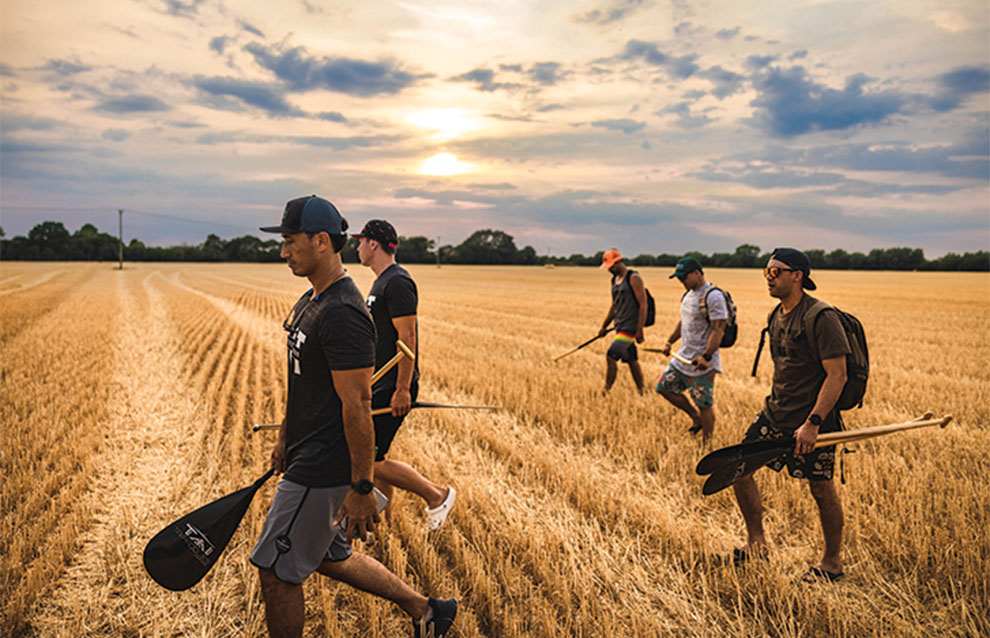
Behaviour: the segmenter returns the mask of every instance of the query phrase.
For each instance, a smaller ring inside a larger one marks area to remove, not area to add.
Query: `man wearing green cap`
[[[688,431],[692,434],[703,433],[703,440],[708,441],[712,435],[715,422],[713,403],[714,374],[722,372],[719,348],[728,318],[728,312],[724,294],[705,279],[701,263],[693,257],[683,257],[669,278],[677,278],[687,290],[681,300],[680,319],[662,350],[663,354],[669,355],[673,343],[680,339],[681,346],[678,352],[680,359],[672,359],[658,380],[656,387],[657,392],[676,407],[688,414],[693,422]],[[685,392],[690,395],[695,405],[685,396]],[[692,362],[687,365],[680,358]]]

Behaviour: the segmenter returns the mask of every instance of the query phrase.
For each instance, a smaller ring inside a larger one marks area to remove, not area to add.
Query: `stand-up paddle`
[[[413,401],[410,406],[410,409],[421,408],[436,408],[459,409],[482,410],[501,410],[501,406],[458,405],[454,404],[445,404],[430,402]],[[252,427],[252,431],[256,432],[260,430],[273,429],[279,428],[280,424],[257,424]],[[381,415],[390,413],[393,408],[387,407],[373,409],[370,413],[374,416]]]
[[[266,473],[249,486],[227,495],[184,516],[165,527],[149,541],[144,550],[143,559],[145,569],[158,584],[173,591],[183,591],[197,584],[212,567],[224,550],[240,523],[257,491],[274,474],[274,469],[269,469]],[[372,376],[372,385],[406,356],[415,361],[415,356],[403,342],[399,341],[397,354]],[[318,429],[292,445],[286,452],[286,458],[291,451],[324,429]]]
[[[792,437],[779,439],[772,439],[748,442],[716,450],[702,458],[696,468],[696,472],[701,475],[710,474],[703,487],[703,493],[707,495],[715,493],[733,484],[740,478],[752,473],[767,463],[793,450],[796,440]],[[853,430],[827,433],[819,436],[814,446],[815,449],[828,446],[859,441],[901,431],[934,426],[945,428],[952,419],[949,415],[936,419],[930,418],[933,414],[929,413],[915,420],[903,423],[877,426]]]
[[[579,345],[571,350],[551,359],[555,362],[575,352],[576,352],[603,337],[609,332],[613,331],[615,329],[614,326],[609,328],[602,334],[596,336]]]

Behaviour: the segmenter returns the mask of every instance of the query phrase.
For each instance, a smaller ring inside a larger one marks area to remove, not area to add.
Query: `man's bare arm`
[[[414,369],[414,362],[407,358],[403,358],[397,365],[397,373],[396,388],[391,399],[392,416],[403,416],[409,412],[411,405],[411,396],[410,391]],[[398,339],[408,346],[413,353],[417,352],[416,315],[405,316],[392,318],[392,323],[396,330]]]
[[[370,380],[373,372],[371,367],[351,370],[331,370],[335,390],[341,400],[343,425],[350,456],[351,482],[373,479],[374,442],[374,428],[371,413],[371,395]],[[355,530],[358,537],[365,541],[367,532],[373,531],[374,525],[378,520],[377,500],[373,492],[362,496],[352,489],[345,498],[338,512],[335,524],[347,517],[346,539],[349,544]]]

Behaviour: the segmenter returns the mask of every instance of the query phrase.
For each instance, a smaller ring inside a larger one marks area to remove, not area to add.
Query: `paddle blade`
[[[718,492],[730,486],[743,477],[752,473],[783,454],[786,450],[773,449],[749,454],[735,460],[731,460],[716,468],[711,472],[702,489],[704,495],[710,495]]]
[[[184,516],[164,528],[149,541],[144,550],[143,561],[148,574],[161,586],[174,591],[186,590],[200,581],[212,567],[224,550],[240,523],[255,494],[261,486],[274,472],[270,470],[253,484],[223,497]]]
[[[726,447],[715,450],[703,457],[696,466],[696,473],[700,475],[710,474],[724,465],[730,463],[736,463],[743,460],[752,455],[760,455],[774,451],[779,455],[794,447],[795,440],[790,438],[756,440]]]

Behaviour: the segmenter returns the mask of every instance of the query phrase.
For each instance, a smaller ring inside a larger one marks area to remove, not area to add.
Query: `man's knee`
[[[809,481],[809,488],[812,495],[818,502],[828,501],[834,498],[835,494],[833,481],[830,478],[829,480],[813,481]]]

